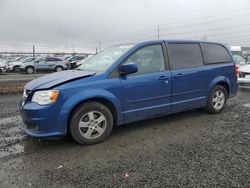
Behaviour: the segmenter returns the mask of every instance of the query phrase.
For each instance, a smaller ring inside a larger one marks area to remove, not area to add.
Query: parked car
[[[77,68],[76,67],[76,63],[79,61],[83,60],[86,56],[83,56],[75,55],[73,56],[72,56],[66,59],[65,62],[69,67],[71,69]]]
[[[5,64],[0,62],[0,73],[7,71],[6,70],[6,65]]]
[[[21,58],[17,58],[16,61],[12,62],[9,62],[7,68],[8,71],[12,71],[17,72],[19,71],[19,68],[22,63],[33,62],[34,60],[34,58],[32,57],[19,57]]]
[[[26,127],[24,130],[28,135],[36,137],[63,136],[70,133],[74,140],[80,144],[94,144],[102,141],[108,137],[114,125],[118,125],[161,116],[182,111],[198,108],[204,108],[209,113],[215,114],[221,112],[224,108],[228,98],[235,96],[238,88],[237,79],[237,68],[229,51],[223,44],[194,41],[166,41],[161,40],[140,43],[135,45],[118,45],[102,51],[91,58],[75,70],[70,70],[47,75],[34,80],[25,85],[23,100],[20,105],[20,109],[24,123]]]
[[[36,59],[35,64],[35,68],[34,66],[34,62],[26,62],[22,64],[21,65],[19,68],[20,71],[23,71],[28,73],[29,74],[33,74],[36,68],[37,71],[52,71],[59,72],[67,69],[68,68],[66,64],[64,63],[62,59],[57,58],[53,57],[48,57],[44,58],[45,57]]]
[[[79,61],[77,61],[75,66],[76,68],[80,66],[82,64],[93,56],[94,55],[88,55],[87,57]]]
[[[250,89],[250,64],[245,64],[247,65],[241,66],[239,68],[239,79],[238,77],[239,87],[242,88],[246,88]]]

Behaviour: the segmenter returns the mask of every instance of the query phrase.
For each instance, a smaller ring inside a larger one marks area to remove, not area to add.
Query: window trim
[[[119,67],[123,65],[130,57],[140,50],[147,47],[154,46],[158,45],[161,46],[163,56],[164,66],[164,70],[158,72],[163,72],[169,70],[170,70],[169,67],[169,62],[166,58],[166,54],[167,55],[165,50],[164,49],[164,42],[160,42],[158,43],[153,43],[144,45],[137,48],[133,51],[118,65],[108,76],[108,78],[116,78],[121,76],[118,71]],[[127,77],[130,76],[138,76],[148,74],[157,73],[155,72],[148,72],[150,73],[138,74],[126,75]]]
[[[169,62],[171,72],[173,69],[173,71],[175,70],[188,69],[200,67],[204,67],[206,65],[205,62],[205,58],[203,52],[202,47],[200,42],[172,42],[168,43],[165,43],[167,51]],[[169,47],[172,44],[181,44],[181,45],[185,44],[183,45],[188,44],[195,44],[199,46],[201,52],[202,58],[202,65],[200,66],[190,67],[175,69],[173,68],[173,64],[170,58],[170,54]]]

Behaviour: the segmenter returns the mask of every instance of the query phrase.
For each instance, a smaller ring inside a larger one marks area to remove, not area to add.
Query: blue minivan
[[[209,113],[218,113],[222,111],[228,98],[235,96],[238,88],[237,79],[237,67],[234,62],[231,53],[223,44],[198,41],[184,41],[158,40],[156,41],[143,42],[135,45],[131,44],[117,45],[102,51],[91,58],[75,70],[64,71],[47,75],[36,79],[25,85],[23,96],[23,100],[20,105],[20,110],[25,126],[24,130],[29,135],[35,137],[41,137],[60,136],[70,134],[77,143],[81,144],[94,144],[102,141],[108,137],[112,130],[113,126],[148,119],[197,108],[203,108]]]

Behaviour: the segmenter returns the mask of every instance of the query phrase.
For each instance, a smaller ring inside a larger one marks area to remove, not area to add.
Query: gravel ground
[[[39,73],[35,75],[35,74],[18,73],[5,72],[6,73],[1,73],[0,76],[0,83],[3,82],[16,81],[20,81],[25,80],[23,81],[29,80],[33,80],[34,78],[42,76],[47,74],[49,73]]]
[[[195,110],[146,121],[139,122],[115,128],[109,139],[102,143],[90,146],[79,146],[75,142],[64,139],[39,140],[26,137],[21,130],[22,124],[15,107],[20,99],[20,95],[12,96],[0,96],[1,103],[0,122],[0,187],[249,187],[250,181],[250,91],[240,91],[237,97],[229,100],[226,109],[219,115],[210,115],[200,110]],[[129,175],[126,179],[123,174]]]

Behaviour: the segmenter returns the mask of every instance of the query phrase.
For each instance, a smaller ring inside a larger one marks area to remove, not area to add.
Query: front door
[[[166,69],[162,47],[161,43],[153,45],[144,47],[138,50],[134,53],[127,59],[125,63],[130,63],[132,62],[138,64],[138,72],[136,73],[120,77],[121,83],[121,92],[123,100],[122,104],[124,116],[126,122],[145,119],[163,114],[169,113],[170,109],[171,87],[171,75],[170,71]]]

